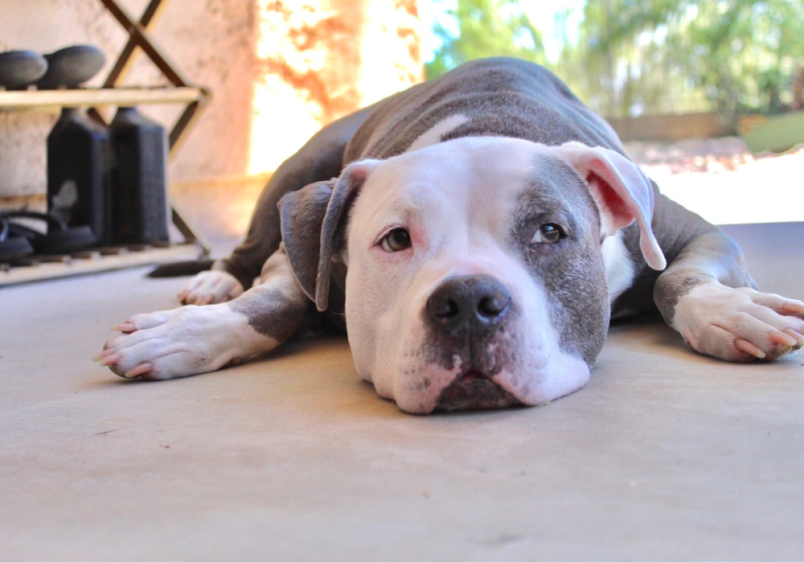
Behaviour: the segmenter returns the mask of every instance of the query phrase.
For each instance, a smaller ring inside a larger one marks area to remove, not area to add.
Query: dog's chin
[[[450,412],[469,410],[477,410],[496,409],[522,405],[521,401],[492,380],[476,370],[469,370],[458,377],[441,392],[434,410]]]

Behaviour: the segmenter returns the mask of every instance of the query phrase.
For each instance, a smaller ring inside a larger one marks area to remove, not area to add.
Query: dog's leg
[[[344,164],[343,160],[346,147],[356,130],[367,118],[372,108],[366,108],[330,124],[317,133],[295,154],[286,160],[272,176],[260,196],[253,213],[246,239],[227,258],[216,261],[211,270],[197,274],[179,294],[179,300],[184,304],[204,305],[224,302],[234,298],[252,285],[265,261],[278,249],[281,240],[279,212],[276,205],[284,195],[315,182],[328,180],[339,175]]]
[[[269,351],[292,336],[301,326],[311,302],[302,291],[292,272],[282,246],[266,263],[258,284],[231,302],[201,307],[192,305],[170,310],[137,315],[112,328],[123,333],[109,340],[102,351],[95,359],[118,375],[153,380],[180,377],[213,371],[229,364],[236,363]]]
[[[207,305],[217,303],[223,303],[234,299],[243,293],[244,289],[243,284],[234,276],[221,268],[218,261],[213,266],[212,270],[200,272],[191,279],[178,295],[179,301],[184,304],[201,305]]]
[[[657,281],[654,290],[654,300],[668,324],[682,335],[686,343],[698,352],[730,361],[772,360],[801,347],[804,342],[804,303],[777,295],[758,292],[755,284],[747,270],[741,250],[731,238],[719,231],[712,231],[692,239]]]

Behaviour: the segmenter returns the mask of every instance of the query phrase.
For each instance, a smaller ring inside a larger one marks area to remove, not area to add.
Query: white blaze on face
[[[395,400],[402,409],[411,412],[432,412],[443,389],[468,367],[457,361],[449,362],[452,351],[434,349],[424,314],[426,300],[446,278],[462,275],[490,275],[503,282],[511,295],[512,315],[505,331],[508,336],[490,341],[489,347],[510,347],[511,361],[492,377],[496,383],[525,404],[541,404],[583,387],[590,375],[585,361],[559,348],[559,334],[550,322],[548,298],[540,282],[531,276],[510,241],[511,220],[518,197],[533,172],[539,146],[515,139],[487,137],[462,139],[438,144],[382,162],[371,172],[352,211],[348,236],[348,269],[346,289],[346,313],[350,345],[360,377],[373,382],[379,395]],[[395,228],[408,229],[413,247],[400,252],[388,253],[378,245],[384,234]]]
[[[465,114],[454,114],[438,122],[426,132],[417,138],[405,152],[411,152],[441,142],[441,138],[470,120]]]

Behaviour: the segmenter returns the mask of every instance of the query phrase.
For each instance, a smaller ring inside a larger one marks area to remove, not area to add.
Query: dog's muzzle
[[[462,372],[441,392],[436,409],[449,411],[475,409],[501,408],[521,403],[512,395],[494,382],[489,371],[490,363],[486,359],[488,351],[504,326],[511,309],[511,296],[505,286],[493,277],[485,275],[450,277],[432,293],[426,304],[426,317],[432,334],[445,354],[445,360],[457,355],[462,359]]]

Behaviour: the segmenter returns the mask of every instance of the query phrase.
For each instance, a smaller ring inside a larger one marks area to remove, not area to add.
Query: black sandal
[[[61,254],[68,253],[86,248],[94,244],[97,240],[90,226],[69,227],[62,220],[50,214],[28,211],[5,211],[0,213],[0,218],[7,222],[9,231],[19,236],[14,238],[21,238],[29,241],[34,251],[38,254]],[[43,233],[37,230],[9,220],[18,218],[31,219],[44,221],[47,226],[47,232]]]
[[[4,217],[0,215],[0,263],[10,262],[24,257],[33,253],[34,250],[27,238],[23,237],[11,236],[11,228],[9,223]]]

